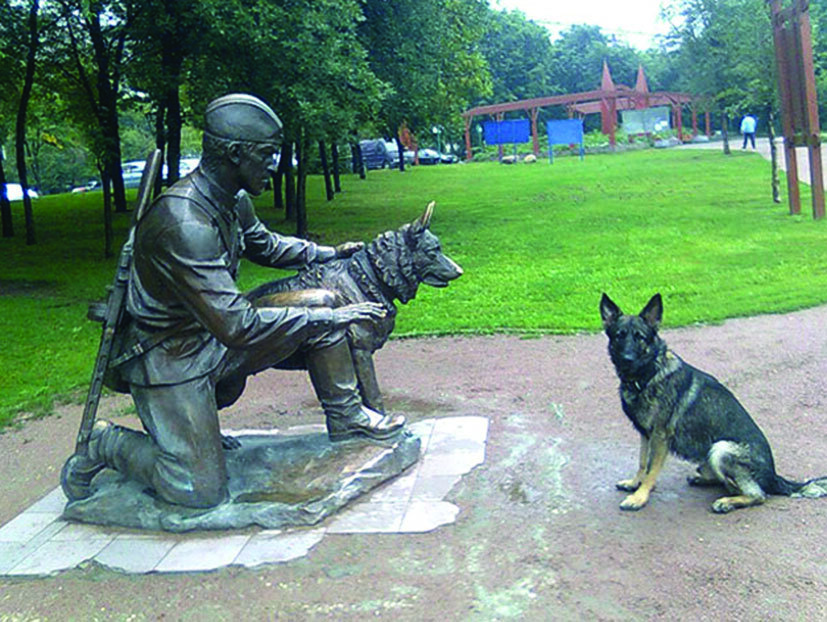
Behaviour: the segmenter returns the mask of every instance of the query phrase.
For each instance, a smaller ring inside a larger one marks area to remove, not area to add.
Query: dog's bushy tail
[[[805,482],[798,482],[789,480],[777,475],[774,484],[774,490],[769,491],[773,494],[796,497],[817,498],[827,496],[827,477],[822,477],[810,479]]]

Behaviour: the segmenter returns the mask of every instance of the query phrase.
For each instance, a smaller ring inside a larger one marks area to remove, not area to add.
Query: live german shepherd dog
[[[406,303],[414,298],[421,283],[441,289],[463,274],[462,268],[442,251],[439,239],[429,229],[434,206],[431,201],[420,218],[395,230],[386,232],[378,236],[363,249],[344,259],[335,259],[322,264],[312,264],[300,270],[297,275],[262,285],[246,295],[258,306],[283,303],[285,294],[300,292],[321,292],[322,296],[317,304],[336,307],[362,302],[374,302],[382,304],[387,312],[384,318],[371,322],[351,323],[347,334],[350,345],[362,400],[368,407],[384,413],[384,404],[376,377],[372,354],[385,344],[394,327],[397,312],[395,301]]]
[[[617,488],[631,493],[620,504],[621,510],[638,510],[646,505],[668,452],[698,465],[696,476],[688,478],[689,485],[722,485],[729,494],[716,500],[711,507],[713,512],[722,513],[763,503],[769,494],[817,497],[827,495],[827,477],[801,483],[787,480],[776,473],[772,453],[766,437],[745,409],[728,389],[712,376],[686,363],[670,350],[657,333],[664,310],[660,294],[655,294],[638,315],[625,315],[604,292],[600,304],[600,311],[608,342],[609,355],[620,380],[620,394],[623,410],[641,435],[639,467],[634,477],[617,483]]]

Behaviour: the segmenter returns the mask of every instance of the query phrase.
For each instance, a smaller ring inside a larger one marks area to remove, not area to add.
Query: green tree
[[[560,87],[552,81],[553,65],[552,46],[547,29],[527,19],[524,14],[518,11],[491,11],[487,17],[486,35],[480,43],[480,50],[487,62],[490,73],[492,89],[490,95],[477,101],[475,105],[489,104],[527,99],[546,96],[559,92]]]
[[[562,32],[559,38],[552,44],[552,53],[553,61],[551,79],[563,93],[574,93],[599,89],[602,73],[603,61],[608,63],[615,83],[634,85],[638,67],[641,62],[641,54],[634,48],[619,41],[614,37],[605,35],[598,26],[575,25]]]
[[[489,11],[487,3],[476,0],[400,0],[392,3],[381,0],[365,0],[363,6],[364,20],[359,27],[360,40],[367,51],[371,71],[391,89],[381,103],[378,122],[387,136],[396,137],[403,123],[416,134],[430,136],[432,126],[460,126],[460,114],[470,103],[490,93],[491,86],[488,65],[480,48]],[[400,146],[400,167],[405,168]]]
[[[168,168],[167,183],[174,183],[179,177],[179,161],[182,151],[182,134],[186,114],[182,94],[188,78],[187,70],[189,61],[200,53],[203,33],[211,27],[225,33],[231,24],[210,24],[205,21],[205,14],[209,14],[209,2],[204,0],[131,0],[134,18],[130,24],[129,36],[132,43],[129,48],[130,60],[126,68],[129,84],[149,96],[155,119],[155,145],[164,153]]]
[[[125,192],[120,164],[121,156],[119,117],[120,94],[128,33],[131,20],[130,6],[118,1],[86,0],[57,0],[61,10],[59,25],[63,37],[55,46],[53,60],[68,77],[66,96],[75,101],[71,107],[79,116],[77,122],[91,131],[90,142],[100,163],[105,203],[109,198],[110,186],[116,211],[126,211]],[[92,117],[96,123],[90,126],[84,118]]]
[[[381,96],[381,85],[367,65],[365,52],[356,38],[356,25],[361,16],[359,0],[292,0],[288,2],[238,0],[233,2],[203,4],[209,14],[205,22],[214,25],[202,34],[203,53],[194,62],[190,90],[195,109],[200,110],[219,92],[241,91],[256,94],[272,105],[284,122],[284,143],[295,144],[298,163],[296,201],[297,234],[307,235],[305,184],[312,144],[350,132],[365,119],[372,117]],[[238,36],[229,36],[230,31],[244,37],[240,46]]]
[[[772,124],[777,106],[774,47],[768,6],[765,0],[677,0],[668,10],[680,18],[672,36],[680,51],[680,67],[687,91],[707,95],[720,113],[725,153],[729,153],[728,129],[729,119],[750,112],[762,115],[772,137]],[[771,185],[774,199],[778,201],[777,180],[777,162],[773,148]]]
[[[5,148],[12,133],[12,125],[10,121],[14,116],[16,93],[14,86],[20,81],[21,53],[26,47],[22,45],[24,16],[19,6],[9,0],[1,0],[0,5],[0,75],[4,76],[8,88],[0,89],[0,217],[3,237],[13,237],[14,233],[11,206],[6,193]]]
[[[39,0],[32,0],[26,9],[26,23],[24,39],[25,59],[23,65],[23,81],[20,88],[15,127],[15,154],[19,181],[23,191],[23,198],[26,234],[26,243],[32,245],[36,243],[33,212],[31,198],[29,194],[28,173],[26,163],[26,129],[28,109],[33,87],[40,40],[40,28],[38,17],[40,9]]]

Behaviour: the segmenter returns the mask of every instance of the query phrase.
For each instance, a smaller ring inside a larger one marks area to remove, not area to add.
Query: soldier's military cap
[[[280,140],[282,128],[282,123],[274,111],[260,99],[252,95],[235,93],[222,96],[212,101],[207,107],[205,113],[205,132],[218,139],[258,142],[271,142]]]

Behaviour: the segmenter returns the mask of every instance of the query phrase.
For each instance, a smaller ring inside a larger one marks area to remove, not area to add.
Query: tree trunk
[[[726,113],[722,111],[721,115],[722,127],[723,149],[723,153],[726,155],[730,155],[731,153],[728,136],[728,117]]]
[[[2,221],[2,237],[13,237],[14,235],[12,214],[10,201],[8,199],[6,185],[6,179],[4,165],[2,145],[0,145],[0,218]]]
[[[775,203],[781,203],[778,164],[777,148],[775,143],[774,114],[770,105],[767,112],[768,124],[768,137],[770,145],[771,165],[771,186],[772,198]]]
[[[169,187],[178,180],[180,176],[180,164],[182,123],[180,97],[179,87],[177,81],[169,90],[167,102],[167,116],[166,120],[167,132],[167,183]]]
[[[112,206],[111,181],[107,167],[102,164],[99,170],[102,181],[103,195],[104,246],[104,258],[110,258],[113,256],[113,225]]]
[[[24,83],[21,94],[17,113],[15,135],[15,150],[19,180],[23,193],[24,212],[25,216],[26,244],[31,245],[36,243],[31,197],[29,195],[25,148],[26,142],[26,125],[28,104],[30,100],[34,79],[36,56],[39,38],[38,27],[38,20],[39,0],[33,0],[28,17],[28,30],[29,40]]]
[[[155,120],[155,142],[156,148],[162,153],[161,167],[163,167],[166,150],[166,130],[165,132],[166,123],[165,119],[167,106],[165,101],[159,102]],[[153,196],[157,196],[162,192],[163,186],[163,174],[158,174],[155,179]]]
[[[106,147],[106,159],[109,163],[114,206],[116,212],[123,213],[127,211],[127,206],[125,194],[125,187],[121,167],[121,152],[119,130],[119,122],[117,112],[117,98],[116,91],[113,91],[110,84],[101,94],[101,107],[106,119],[104,128],[105,134],[104,139]]]
[[[284,203],[282,195],[283,189],[283,176],[282,172],[278,170],[271,172],[271,183],[273,191],[273,209],[276,211],[281,211],[284,207]]]
[[[321,140],[318,143],[319,152],[323,173],[326,195],[326,199],[331,202],[334,198],[334,193],[330,168],[327,156],[325,141]]]
[[[405,171],[404,152],[404,148],[401,142],[398,137],[394,140],[397,146],[398,159],[399,161],[398,167],[401,173]]]
[[[167,184],[171,185],[180,179],[180,168],[182,121],[180,94],[181,75],[183,60],[180,44],[174,32],[166,31],[162,38],[162,48],[161,57],[164,80],[164,99],[166,107]],[[165,5],[167,14],[174,20],[174,10],[167,1]]]
[[[293,147],[293,143],[288,141],[284,144],[280,158],[280,166],[284,161],[284,180],[285,218],[288,220],[296,220],[296,188],[294,170],[292,165],[294,152]]]
[[[340,164],[338,146],[336,142],[334,141],[331,146],[332,168],[334,187],[334,191],[338,193],[342,192],[340,177]]]
[[[351,145],[353,168],[354,173],[358,173],[361,180],[366,178],[366,172],[360,148],[358,141],[351,143]]]
[[[125,190],[120,163],[121,155],[117,106],[117,97],[120,74],[119,65],[124,50],[125,32],[115,43],[114,50],[110,48],[103,35],[101,24],[102,6],[96,3],[94,11],[87,20],[89,36],[93,46],[96,69],[96,76],[99,106],[98,118],[103,138],[104,165],[108,166],[111,177],[114,202],[116,212],[127,212],[125,195]]]
[[[298,163],[296,199],[296,235],[301,238],[307,238],[306,188],[306,160],[307,148],[303,128],[299,133],[298,139],[296,143],[296,152]]]

